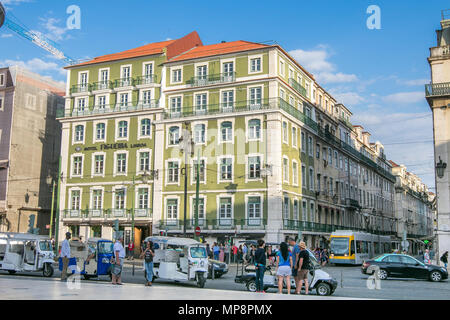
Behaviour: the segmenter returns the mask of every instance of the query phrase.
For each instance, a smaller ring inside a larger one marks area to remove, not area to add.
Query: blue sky
[[[84,59],[128,49],[152,42],[180,37],[194,30],[198,32],[204,44],[210,44],[222,41],[245,40],[257,42],[274,40],[289,52],[316,77],[320,84],[354,112],[352,123],[363,125],[372,135],[372,142],[378,140],[384,144],[389,159],[407,165],[408,170],[418,174],[428,186],[434,187],[433,153],[431,112],[424,97],[424,84],[429,82],[430,74],[427,59],[429,48],[436,45],[435,30],[439,28],[441,10],[450,8],[448,1],[366,1],[362,0],[330,1],[213,1],[176,1],[164,2],[137,0],[117,1],[113,0],[75,1],[2,0],[8,11],[17,17],[31,29],[41,32],[57,42],[66,54],[77,59]],[[50,76],[59,81],[65,81],[63,64],[41,49],[11,33],[7,28],[1,28],[0,33],[0,65],[21,64],[41,74]],[[69,16],[65,11],[69,5],[78,5],[81,10],[81,30],[67,30],[66,21]],[[365,12],[370,5],[378,5],[381,11],[381,30],[369,30],[365,23],[370,15]]]

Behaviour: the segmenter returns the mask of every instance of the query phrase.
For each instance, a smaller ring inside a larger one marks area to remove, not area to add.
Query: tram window
[[[24,251],[24,243],[20,241],[11,241],[10,243],[10,247],[9,251],[12,253],[16,253],[22,255],[23,255]]]
[[[350,251],[350,255],[354,255],[355,253],[355,241],[353,240],[349,243],[351,243]]]
[[[357,253],[362,253],[362,241],[356,241],[356,245]]]

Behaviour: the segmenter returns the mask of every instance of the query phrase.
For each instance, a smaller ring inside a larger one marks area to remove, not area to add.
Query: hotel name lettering
[[[97,146],[87,147],[84,148],[84,151],[90,151],[107,150],[111,150],[109,149],[115,150],[119,149],[138,148],[147,147],[147,143],[131,144],[129,148],[128,143],[115,143],[113,144],[101,144],[98,148]]]

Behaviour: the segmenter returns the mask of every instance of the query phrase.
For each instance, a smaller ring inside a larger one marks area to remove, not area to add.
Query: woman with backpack
[[[290,276],[291,276],[293,264],[292,255],[288,249],[288,245],[283,241],[280,245],[280,249],[277,254],[276,261],[276,266],[277,270],[276,274],[278,277],[278,293],[282,295],[283,283],[285,279],[287,288],[287,293],[290,294],[291,288]]]

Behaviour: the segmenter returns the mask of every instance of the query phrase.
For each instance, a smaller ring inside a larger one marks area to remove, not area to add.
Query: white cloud
[[[47,62],[41,59],[37,58],[32,59],[27,61],[17,60],[12,60],[8,59],[0,62],[0,66],[10,66],[17,65],[21,67],[25,68],[33,72],[39,73],[46,72],[52,73],[56,73],[60,75],[66,75],[66,71],[62,67],[56,63],[52,62]]]
[[[397,83],[398,84],[410,86],[423,86],[431,81],[429,80],[431,79],[419,79],[403,80],[399,79],[396,81]]]
[[[340,103],[342,103],[348,107],[351,105],[357,105],[365,101],[366,99],[362,96],[355,92],[333,92],[333,88],[330,92],[336,100]]]
[[[421,101],[425,99],[425,96],[423,91],[417,91],[413,92],[401,92],[393,94],[383,97],[383,101],[390,103],[405,104],[416,103]]]
[[[2,34],[1,33],[0,38],[10,38],[14,36],[11,34],[5,33],[7,34]]]
[[[339,83],[354,82],[358,80],[358,77],[354,74],[345,74],[340,72],[336,73],[322,72],[323,73],[318,73],[317,77],[317,81],[324,83]]]
[[[61,20],[54,18],[47,18],[49,19],[40,18],[40,19],[43,23],[40,24],[44,27],[46,31],[45,36],[51,40],[55,41],[59,41],[64,40],[68,37],[65,37],[66,32],[69,30],[67,27],[60,27],[57,25]],[[39,33],[41,32],[34,31],[34,32]]]

